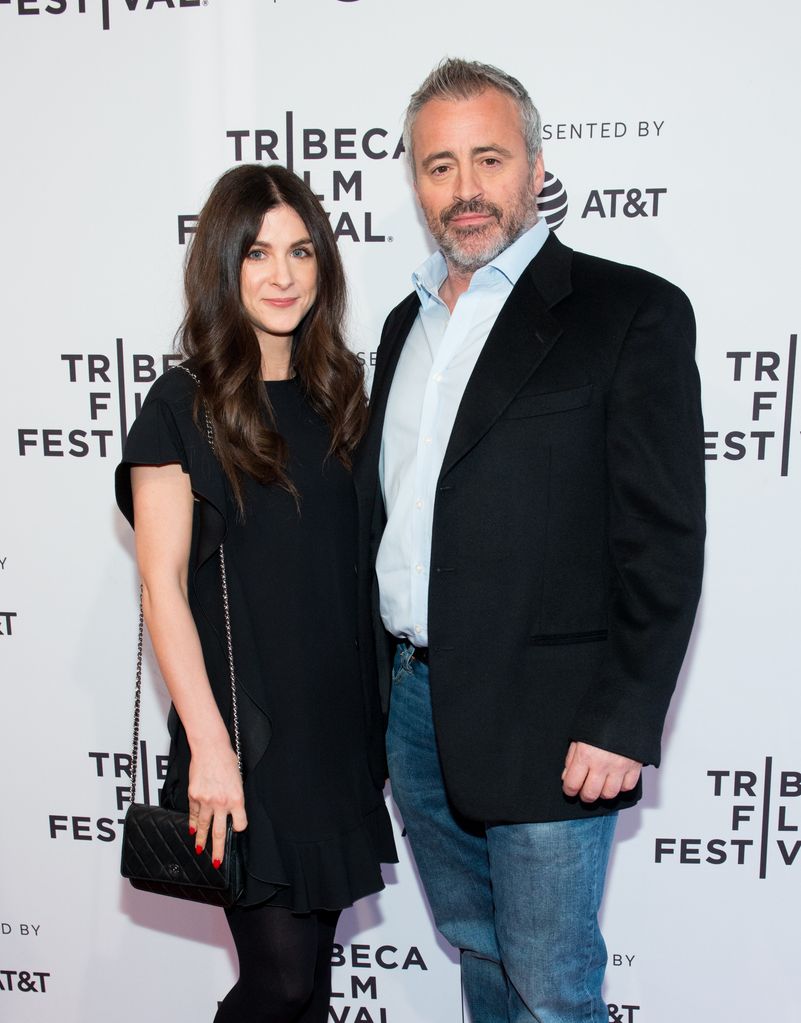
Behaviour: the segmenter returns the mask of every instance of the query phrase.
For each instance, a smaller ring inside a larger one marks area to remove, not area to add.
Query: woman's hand
[[[202,749],[193,752],[190,763],[188,792],[189,804],[189,824],[190,834],[194,835],[198,854],[206,847],[210,831],[212,844],[212,858],[215,867],[219,867],[223,859],[227,817],[231,815],[234,830],[239,832],[247,827],[242,783],[235,754],[229,741],[213,745],[205,745]]]

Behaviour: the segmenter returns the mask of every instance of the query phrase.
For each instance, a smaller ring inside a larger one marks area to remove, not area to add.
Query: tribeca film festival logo
[[[413,945],[404,950],[390,944],[384,944],[374,948],[369,944],[354,943],[349,946],[334,943],[331,963],[333,968],[331,1003],[329,1007],[329,1023],[392,1023],[393,1019],[386,1007],[376,1003],[380,1002],[379,987],[380,971],[409,970],[427,971],[428,967],[418,947]],[[347,978],[339,970],[351,972]],[[366,971],[370,975],[366,975],[355,971]],[[345,999],[351,1004],[342,1004]]]
[[[789,337],[786,353],[766,350],[734,351],[726,353],[730,378],[742,403],[742,428],[724,431],[714,430],[705,432],[705,460],[748,461],[766,461],[774,463],[783,478],[789,475],[792,434],[792,420],[797,347],[797,335],[792,333]]]
[[[99,14],[103,30],[111,30],[112,12],[146,12],[158,10],[175,10],[204,7],[208,6],[208,0],[0,0],[0,7],[7,6],[19,16],[66,15],[74,14],[91,16]]]
[[[379,243],[392,242],[393,238],[381,232],[375,224],[373,211],[363,209],[360,204],[364,202],[364,176],[366,168],[386,160],[397,161],[405,152],[399,132],[391,133],[383,127],[372,127],[364,130],[353,127],[297,127],[294,111],[286,111],[282,128],[231,129],[226,132],[234,162],[280,163],[299,174],[323,204],[332,203],[337,209],[328,212],[336,240],[348,239],[356,243]],[[198,214],[178,214],[178,242],[183,245],[196,228]],[[337,205],[346,204],[349,208],[341,209]],[[313,170],[299,165],[313,165]]]
[[[115,358],[102,353],[64,353],[60,355],[65,381],[71,388],[75,384],[86,400],[80,426],[24,426],[17,429],[18,456],[69,457],[83,458],[90,455],[105,458],[116,455],[116,451],[111,451],[110,443],[115,436],[119,437],[121,451],[127,437],[129,401],[133,403],[134,413],[138,414],[147,391],[158,375],[183,360],[183,356],[175,354],[154,355],[137,353],[126,357],[123,338],[116,338]]]
[[[102,781],[105,791],[111,789],[117,816],[95,816],[84,814],[52,813],[48,815],[49,836],[52,840],[113,843],[120,836],[125,813],[132,800],[130,784],[131,766],[131,754],[106,751],[88,751],[90,775]],[[159,802],[161,791],[160,783],[166,778],[168,759],[167,754],[149,754],[147,741],[140,739],[139,752],[140,782],[142,801],[147,804]]]
[[[774,757],[767,755],[762,769],[707,770],[707,789],[723,811],[721,831],[713,837],[664,837],[655,839],[654,859],[657,864],[718,866],[726,863],[750,869],[761,879],[766,879],[769,866],[789,867],[801,862],[801,839],[797,836],[801,828],[801,771],[774,769]]]

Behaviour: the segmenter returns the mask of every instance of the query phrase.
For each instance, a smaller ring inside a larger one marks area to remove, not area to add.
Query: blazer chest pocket
[[[529,642],[535,646],[558,646],[602,642],[608,639],[608,629],[600,629],[580,632],[538,634],[529,636]]]
[[[567,411],[584,407],[589,404],[593,388],[593,384],[587,384],[580,387],[540,394],[521,395],[512,400],[501,418],[507,419],[519,419]]]

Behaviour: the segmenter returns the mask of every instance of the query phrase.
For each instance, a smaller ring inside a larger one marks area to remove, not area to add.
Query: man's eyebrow
[[[511,157],[513,154],[507,149],[499,144],[493,143],[485,146],[475,147],[471,150],[471,156],[475,157],[489,153],[496,153],[505,157]],[[422,168],[427,169],[433,164],[440,160],[453,159],[457,159],[454,152],[445,150],[434,153],[426,157],[422,162]]]
[[[475,147],[471,152],[473,156],[482,155],[486,153],[497,153],[502,156],[509,157],[513,155],[508,149],[498,144],[492,144],[487,146]]]
[[[427,156],[422,162],[423,168],[428,168],[431,164],[443,159],[455,159],[455,154],[451,151],[441,151]]]

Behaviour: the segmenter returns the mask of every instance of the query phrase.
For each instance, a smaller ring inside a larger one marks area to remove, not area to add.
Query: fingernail
[[[196,830],[197,830],[194,826],[190,825],[189,828],[189,832],[190,836],[194,836],[196,834]]]
[[[195,850],[196,854],[199,855],[203,852],[203,848],[200,844],[196,845]]]
[[[213,865],[214,869],[219,869],[221,865],[221,860],[219,859],[214,859],[213,861]]]

